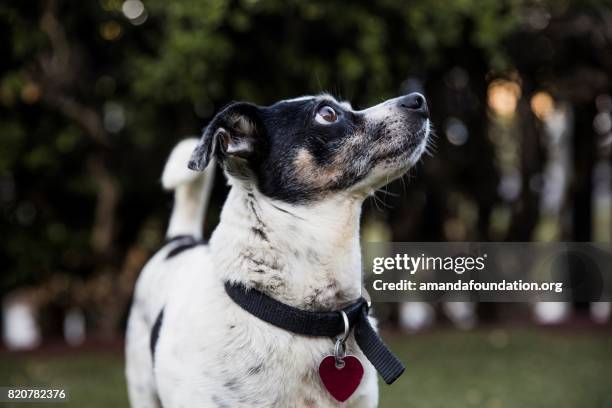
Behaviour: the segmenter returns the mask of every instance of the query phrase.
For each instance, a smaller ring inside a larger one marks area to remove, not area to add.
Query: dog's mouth
[[[383,142],[390,147],[373,159],[373,164],[368,176],[361,182],[356,185],[358,190],[367,186],[368,189],[375,190],[402,176],[411,168],[417,164],[427,150],[430,142],[431,128],[429,119],[426,119],[416,131],[398,132],[394,140],[390,140]]]
[[[426,119],[417,131],[408,132],[408,135],[402,135],[398,137],[398,141],[391,144],[395,147],[386,153],[376,158],[376,162],[388,165],[390,167],[397,167],[405,171],[416,164],[427,150],[430,142],[431,127],[430,120]]]
[[[430,142],[431,128],[431,123],[429,119],[426,119],[421,127],[413,136],[416,141],[416,147],[409,154],[409,164],[412,166],[416,164],[420,159],[424,153],[426,153]]]

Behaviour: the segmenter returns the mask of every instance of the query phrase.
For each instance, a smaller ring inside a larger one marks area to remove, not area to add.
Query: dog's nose
[[[427,117],[429,116],[428,106],[425,97],[421,94],[416,92],[399,98],[398,103],[400,108],[406,109],[422,115],[422,116]]]

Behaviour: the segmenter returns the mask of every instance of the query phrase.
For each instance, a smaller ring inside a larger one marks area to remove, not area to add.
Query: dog
[[[345,347],[363,363],[363,379],[346,403],[337,402],[323,386],[316,372],[321,360],[335,348],[330,338],[299,335],[262,321],[235,303],[224,290],[224,282],[238,283],[285,304],[306,311],[336,311],[362,295],[362,270],[359,232],[362,201],[416,164],[427,149],[431,127],[426,99],[414,92],[359,111],[327,94],[283,100],[267,107],[241,102],[228,105],[211,120],[200,139],[182,141],[171,154],[161,179],[165,188],[175,190],[175,203],[168,231],[168,243],[147,263],[137,282],[126,335],[126,371],[130,402],[133,408],[158,407],[374,407],[378,405],[377,373],[356,343],[354,334],[350,332]],[[221,166],[231,187],[217,226],[207,245],[200,241],[202,224],[215,166]]]

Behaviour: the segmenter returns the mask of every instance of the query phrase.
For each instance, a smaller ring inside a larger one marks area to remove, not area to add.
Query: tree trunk
[[[575,170],[572,185],[573,210],[572,213],[572,240],[578,242],[587,242],[592,240],[592,215],[593,165],[596,161],[596,148],[595,143],[596,139],[593,129],[593,119],[596,114],[596,108],[593,102],[588,102],[575,106],[575,126],[573,142],[573,150]]]

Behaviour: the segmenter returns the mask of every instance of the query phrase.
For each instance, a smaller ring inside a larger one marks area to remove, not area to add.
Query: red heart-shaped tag
[[[331,355],[325,357],[321,362],[319,368],[319,374],[324,386],[335,399],[341,402],[345,401],[352,395],[359,385],[362,379],[364,372],[363,366],[357,357],[350,355],[343,357],[344,365],[342,368],[336,367],[335,357]]]

